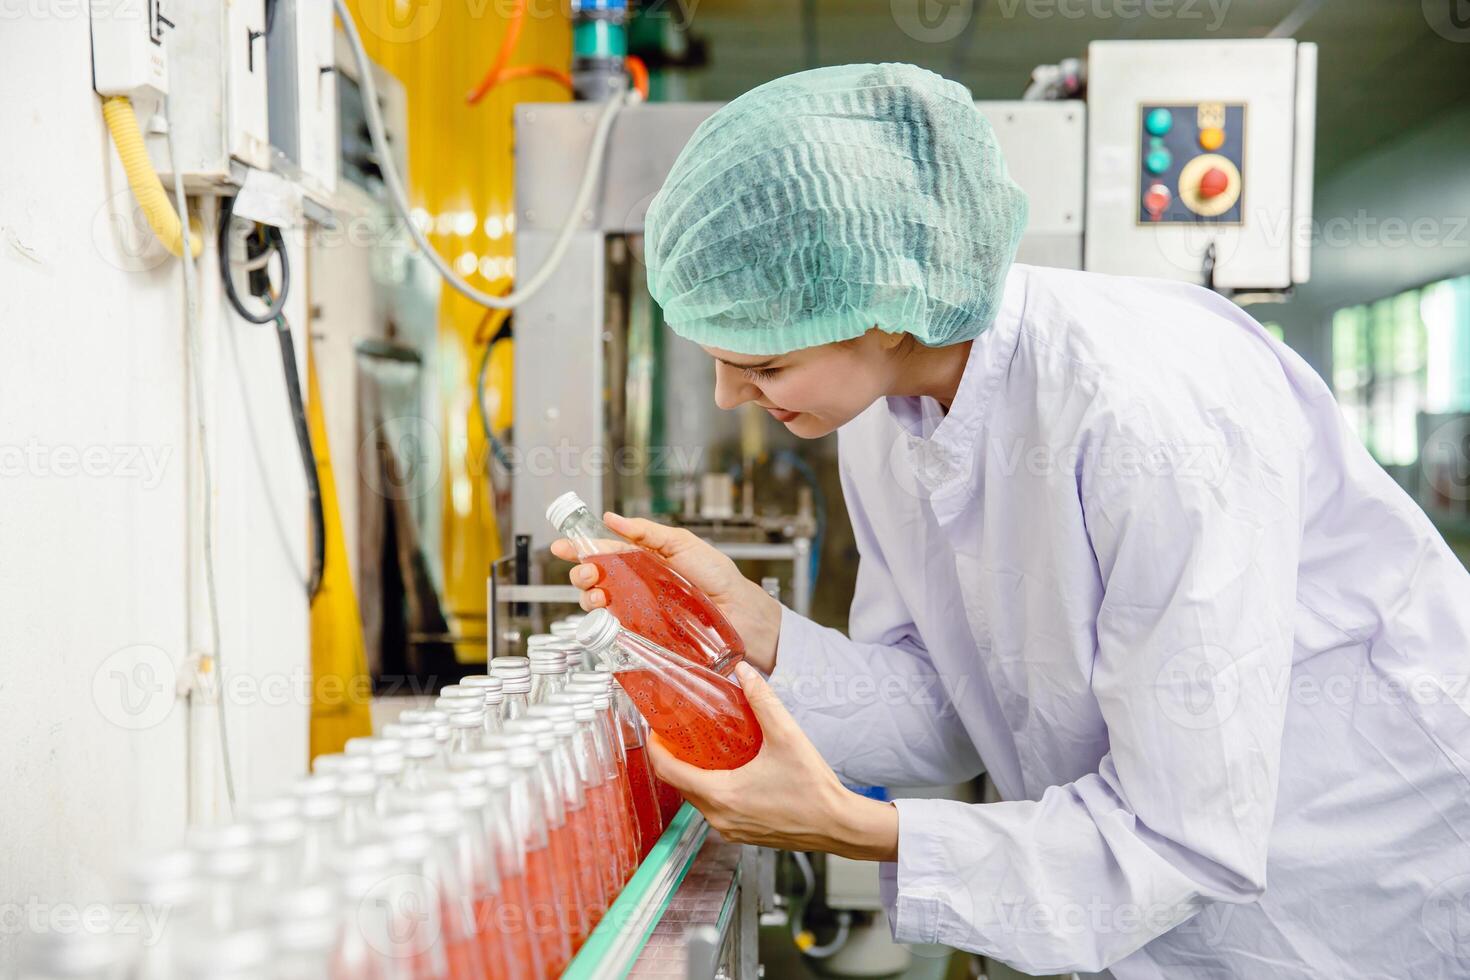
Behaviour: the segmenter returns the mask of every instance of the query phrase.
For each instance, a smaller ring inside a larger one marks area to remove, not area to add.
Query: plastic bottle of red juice
[[[719,673],[679,657],[627,629],[607,609],[597,609],[579,625],[578,641],[610,665],[616,679],[651,727],[677,758],[706,770],[723,770],[741,767],[758,753],[764,736],[739,685]]]
[[[548,520],[573,544],[580,559],[598,566],[603,572],[598,586],[607,594],[609,607],[626,628],[695,663],[705,664],[721,674],[728,674],[745,655],[742,639],[712,601],[653,553],[625,540],[592,515],[575,492],[560,495],[547,509]]]

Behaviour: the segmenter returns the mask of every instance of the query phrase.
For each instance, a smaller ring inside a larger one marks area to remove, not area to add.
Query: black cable
[[[312,524],[313,544],[312,565],[308,581],[308,594],[313,601],[320,590],[324,571],[326,536],[321,489],[316,459],[309,429],[290,327],[284,316],[276,316],[275,322],[284,373],[297,440],[306,477]]]
[[[320,591],[325,565],[326,533],[320,482],[315,453],[312,445],[290,327],[283,314],[290,286],[290,265],[281,229],[275,226],[257,223],[257,234],[247,239],[247,256],[251,259],[267,257],[272,250],[279,257],[281,274],[279,290],[273,290],[265,264],[249,272],[251,296],[269,301],[264,313],[254,313],[247,309],[236,291],[230,259],[230,236],[235,198],[229,197],[222,202],[218,231],[217,247],[220,272],[227,299],[237,314],[250,323],[261,325],[274,322],[276,328],[293,424],[306,479],[312,527],[313,551],[308,581],[308,598],[313,601]]]
[[[290,266],[281,231],[278,227],[265,225],[265,245],[274,250],[280,261],[281,276],[275,299],[263,313],[253,313],[244,304],[235,287],[229,247],[235,197],[223,198],[218,228],[217,250],[221,277],[227,299],[237,314],[249,322],[259,325],[271,323],[283,313],[290,285]],[[266,290],[260,288],[263,280],[268,289],[268,276],[258,277],[252,272],[252,293],[256,295]],[[264,250],[255,252],[252,258],[264,254]]]

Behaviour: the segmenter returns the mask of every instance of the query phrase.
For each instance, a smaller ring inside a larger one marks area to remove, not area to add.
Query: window
[[[1419,413],[1446,413],[1470,411],[1470,275],[1407,291],[1369,304],[1340,309],[1332,319],[1333,386],[1347,419],[1374,457],[1385,465],[1412,465],[1419,459]]]

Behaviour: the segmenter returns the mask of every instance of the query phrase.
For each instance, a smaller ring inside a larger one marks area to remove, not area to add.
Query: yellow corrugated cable
[[[129,185],[151,229],[168,251],[176,256],[182,256],[182,223],[164,191],[161,181],[153,167],[145,148],[141,132],[129,98],[125,96],[109,96],[103,98],[103,115],[123,165]],[[197,258],[202,250],[202,237],[190,231],[190,251]]]

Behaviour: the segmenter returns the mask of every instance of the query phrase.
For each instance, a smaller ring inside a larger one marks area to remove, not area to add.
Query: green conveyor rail
[[[605,980],[626,977],[699,852],[708,828],[699,812],[685,802],[563,974],[563,980]]]

